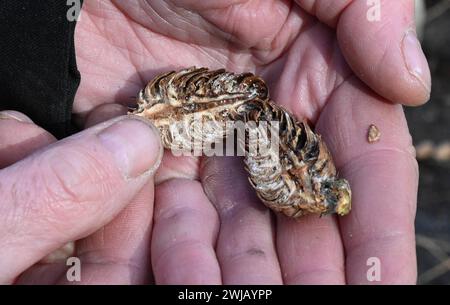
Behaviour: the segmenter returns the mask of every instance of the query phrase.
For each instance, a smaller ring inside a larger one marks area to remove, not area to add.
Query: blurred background
[[[418,21],[418,32],[422,39],[423,48],[430,64],[433,82],[431,100],[424,106],[417,108],[406,108],[405,110],[410,129],[417,152],[420,170],[420,178],[416,224],[416,235],[418,258],[419,284],[450,284],[450,0],[417,0],[416,17]]]

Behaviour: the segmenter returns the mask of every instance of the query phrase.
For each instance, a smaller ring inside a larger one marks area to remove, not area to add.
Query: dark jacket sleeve
[[[67,19],[67,13],[72,5],[67,5],[67,1],[29,0],[0,0],[0,110],[10,109],[25,113],[36,123],[49,131],[59,138],[66,136],[73,132],[74,128],[71,122],[71,113],[74,97],[80,81],[80,75],[77,69],[74,45],[74,33],[76,22]]]

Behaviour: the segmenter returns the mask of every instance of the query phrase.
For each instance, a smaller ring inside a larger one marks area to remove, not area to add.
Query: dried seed
[[[231,133],[225,128],[220,128],[228,122],[242,122],[250,126],[247,135],[237,140],[245,152],[245,167],[248,172],[250,183],[263,203],[273,210],[291,217],[298,217],[310,213],[321,214],[336,213],[340,215],[346,215],[351,210],[351,191],[347,180],[338,177],[331,155],[321,137],[312,131],[305,121],[298,121],[287,111],[270,100],[267,86],[262,79],[250,73],[236,74],[221,70],[211,71],[206,68],[198,68],[193,67],[176,72],[172,71],[155,77],[139,94],[136,109],[129,114],[142,116],[152,121],[160,130],[163,145],[167,148],[188,147],[192,151],[200,150],[204,152],[212,148],[211,144],[228,137]],[[178,132],[181,125],[184,132]],[[251,137],[255,133],[259,137]],[[278,145],[271,145],[278,141]],[[264,147],[269,148],[263,152]],[[204,128],[206,122],[208,127]]]
[[[367,139],[369,143],[375,143],[379,141],[381,137],[381,133],[376,125],[372,124],[369,127]]]

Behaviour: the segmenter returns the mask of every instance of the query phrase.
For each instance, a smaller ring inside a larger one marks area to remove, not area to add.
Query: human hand
[[[0,227],[0,283],[34,283],[38,284],[67,283],[66,273],[68,268],[65,260],[39,261],[47,255],[71,241],[77,240],[76,256],[82,260],[82,280],[117,283],[148,280],[148,272],[134,267],[134,261],[139,260],[140,266],[146,268],[149,255],[146,241],[150,237],[153,208],[153,175],[162,153],[157,131],[141,120],[121,117],[93,127],[59,142],[44,130],[33,124],[31,120],[22,114],[8,111],[0,113],[0,196],[1,200]],[[118,226],[121,234],[114,233]],[[93,112],[91,121],[96,118]],[[105,278],[105,272],[111,276]],[[140,210],[136,215],[133,210]]]
[[[368,8],[365,1],[245,1],[234,4],[230,1],[110,1],[86,1],[82,18],[77,28],[76,40],[78,63],[83,77],[73,110],[81,123],[95,106],[113,102],[129,103],[145,83],[158,73],[170,69],[196,65],[237,71],[254,71],[268,81],[273,100],[291,110],[299,118],[307,118],[316,124],[316,129],[325,138],[342,176],[349,180],[353,191],[353,211],[344,218],[308,216],[296,222],[279,215],[274,220],[268,211],[256,200],[235,160],[214,158],[175,158],[167,153],[156,176],[155,222],[151,248],[153,271],[157,283],[367,283],[367,260],[374,256],[381,260],[381,282],[414,283],[416,278],[414,231],[418,173],[407,125],[401,107],[387,100],[415,106],[428,100],[430,88],[429,70],[418,44],[409,33],[413,33],[413,1],[381,1],[382,14],[380,22],[369,22],[366,18]],[[382,132],[381,141],[370,146],[366,139],[368,125],[375,123]]]

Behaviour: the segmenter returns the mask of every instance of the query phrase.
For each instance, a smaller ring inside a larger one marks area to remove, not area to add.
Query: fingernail
[[[431,89],[431,77],[429,68],[427,60],[422,50],[421,45],[418,39],[414,30],[408,30],[403,38],[402,47],[403,56],[405,61],[406,66],[409,72],[418,79],[425,89],[429,93]]]
[[[126,178],[135,178],[151,170],[157,166],[162,152],[162,147],[160,143],[159,134],[156,129],[149,124],[141,120],[128,118],[119,121],[101,131],[98,135],[98,137],[103,146],[112,154],[116,164]]]
[[[27,116],[17,111],[11,110],[7,110],[5,111],[1,111],[0,114],[0,119],[12,119],[16,120],[20,122],[29,123],[33,123],[33,121]]]

